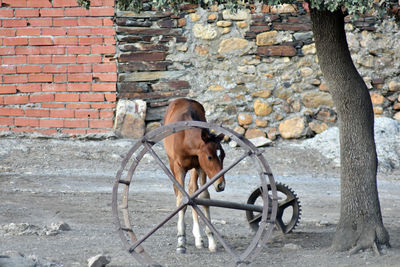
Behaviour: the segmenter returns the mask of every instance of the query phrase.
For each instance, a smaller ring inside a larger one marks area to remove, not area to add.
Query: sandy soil
[[[111,210],[111,192],[115,177],[123,158],[136,140],[64,140],[29,138],[13,138],[5,137],[0,139],[0,253],[0,266],[6,266],[7,260],[19,258],[20,266],[85,266],[89,258],[101,253],[111,258],[110,266],[140,266],[132,256],[122,249],[122,243],[114,226]],[[250,266],[400,266],[400,170],[379,175],[379,190],[384,222],[391,236],[391,249],[384,248],[381,256],[377,256],[370,250],[351,256],[346,253],[333,253],[328,249],[339,217],[340,197],[340,185],[338,170],[330,161],[316,151],[304,149],[281,143],[271,147],[262,148],[263,154],[272,168],[276,181],[284,183],[292,188],[301,202],[302,212],[300,223],[292,233],[284,235],[276,231],[258,256],[250,262]],[[175,202],[171,183],[150,155],[146,155],[137,168],[130,189],[130,208],[135,234],[144,234],[174,210]],[[218,252],[212,253],[205,249],[195,249],[191,228],[191,216],[189,209],[186,216],[188,245],[186,255],[175,254],[176,238],[176,216],[143,243],[145,250],[158,262],[165,266],[223,266],[233,259],[218,242]],[[212,222],[231,247],[240,252],[247,248],[254,235],[246,221],[245,212],[218,208],[212,208]],[[259,184],[252,158],[247,158],[226,175],[227,186],[225,192],[217,193],[210,187],[212,198],[245,203],[250,194]],[[228,163],[243,153],[239,149],[225,146]],[[154,151],[166,162],[161,145],[157,144]]]

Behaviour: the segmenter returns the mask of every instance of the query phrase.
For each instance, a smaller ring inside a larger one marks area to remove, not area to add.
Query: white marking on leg
[[[203,240],[201,235],[198,217],[197,211],[192,208],[193,225],[193,229],[192,232],[195,239],[195,245],[198,249],[203,248]],[[190,195],[194,193],[198,188],[198,182],[197,184],[198,177],[198,173],[196,169],[192,169],[190,173],[189,189],[189,193]]]

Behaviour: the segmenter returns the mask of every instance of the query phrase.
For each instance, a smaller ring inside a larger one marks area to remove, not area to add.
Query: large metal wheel
[[[112,195],[112,209],[115,225],[123,244],[124,249],[130,253],[141,265],[155,266],[160,264],[146,251],[144,242],[152,235],[160,230],[164,226],[181,210],[189,206],[197,211],[201,220],[213,233],[216,239],[223,247],[226,253],[230,255],[230,262],[226,265],[237,266],[249,263],[261,250],[272,234],[278,209],[277,191],[273,175],[267,162],[260,151],[250,142],[242,136],[231,130],[218,125],[197,121],[184,121],[162,126],[148,133],[130,149],[123,161],[117,173]],[[209,129],[217,134],[222,133],[237,143],[244,152],[241,156],[233,160],[216,175],[210,178],[207,182],[191,195],[181,187],[169,169],[156,152],[153,146],[168,136],[180,131],[192,128],[200,128]],[[166,178],[181,191],[184,197],[184,201],[172,211],[145,233],[137,233],[133,222],[137,223],[139,216],[129,210],[128,206],[130,194],[130,188],[138,186],[132,178],[140,161],[145,158],[152,160],[154,167],[159,167]],[[261,200],[260,206],[242,202],[244,204],[227,201],[199,198],[200,194],[216,181],[220,176],[225,175],[244,159],[253,161],[258,167],[256,177],[259,184],[252,184],[261,188],[259,196]],[[199,205],[204,205],[230,209],[257,211],[259,215],[258,228],[251,241],[240,251],[230,246],[223,235],[215,228],[215,223],[206,218]]]

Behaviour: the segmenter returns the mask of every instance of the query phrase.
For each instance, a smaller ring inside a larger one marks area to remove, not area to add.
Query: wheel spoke
[[[297,201],[295,197],[291,196],[291,197],[288,196],[284,201],[280,202],[278,202],[278,208],[282,210],[285,210],[287,207],[292,206],[297,202],[295,201]]]
[[[282,216],[278,216],[277,214],[276,220],[276,224],[279,229],[284,233],[286,233],[286,230],[287,228],[282,219]]]
[[[262,214],[260,213],[258,214],[252,218],[252,219],[248,221],[250,224],[254,223],[258,223],[261,219],[262,218]]]

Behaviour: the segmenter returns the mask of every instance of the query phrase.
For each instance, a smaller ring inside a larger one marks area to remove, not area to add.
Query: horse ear
[[[224,141],[225,135],[222,133],[220,134],[216,137],[219,142],[221,142],[223,139]]]
[[[209,141],[210,137],[210,135],[208,131],[208,130],[203,128],[201,132],[201,137],[204,142],[205,142]]]

